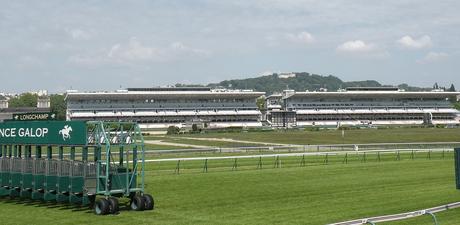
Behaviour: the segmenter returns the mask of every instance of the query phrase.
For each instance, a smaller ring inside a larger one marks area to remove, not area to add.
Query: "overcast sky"
[[[51,92],[60,92],[71,88],[81,90],[113,90],[122,87],[147,87],[181,83],[205,83],[238,78],[254,77],[269,72],[303,71],[324,75],[332,74],[346,81],[374,79],[386,84],[407,83],[420,86],[432,86],[435,81],[447,87],[452,82],[460,89],[460,0],[435,1],[431,0],[342,0],[240,0],[230,1],[210,0],[158,1],[154,0],[136,1],[88,1],[84,0],[66,1],[15,1],[0,0],[0,92],[18,92],[30,90],[47,89]]]

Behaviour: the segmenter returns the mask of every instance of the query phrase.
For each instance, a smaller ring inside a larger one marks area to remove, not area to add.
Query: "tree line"
[[[297,91],[321,91],[319,90],[335,91],[339,89],[350,87],[384,87],[390,85],[383,85],[375,80],[355,81],[345,82],[337,77],[330,75],[324,76],[302,72],[300,73],[295,73],[295,77],[281,78],[276,73],[271,75],[245,79],[226,80],[218,83],[213,83],[206,85],[176,84],[176,87],[205,86],[213,88],[248,89],[265,92],[269,95],[276,92],[280,93],[284,90],[289,89]],[[9,99],[9,108],[32,107],[36,107],[39,95],[30,93],[24,93]],[[50,96],[50,111],[56,114],[59,120],[64,120],[66,117],[66,103],[64,94],[54,94]],[[415,87],[404,83],[399,85],[398,88],[408,91],[421,91],[442,90],[454,92],[456,91],[455,87],[452,83],[449,88],[442,87],[436,82],[432,88]],[[261,110],[264,110],[264,98],[259,98],[256,103]],[[460,103],[452,100],[454,107],[460,110]]]
[[[433,89],[436,90],[442,90],[451,92],[455,92],[456,90],[454,85],[452,83],[449,88],[439,86],[437,82],[433,85]]]

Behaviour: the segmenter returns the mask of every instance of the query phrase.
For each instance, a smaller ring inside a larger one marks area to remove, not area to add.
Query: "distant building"
[[[48,91],[46,90],[39,90],[38,92],[37,90],[37,95],[40,96],[48,96]]]
[[[50,97],[46,95],[47,96],[44,95],[40,96],[39,96],[37,100],[37,108],[50,108]]]
[[[273,127],[316,126],[367,125],[399,125],[422,124],[460,124],[458,117],[459,111],[453,108],[448,99],[456,99],[460,92],[407,92],[391,87],[374,88],[372,87],[365,87],[363,88],[348,88],[344,91],[336,92],[296,92],[292,90],[287,90],[283,92],[282,96],[276,95],[267,97],[267,118]]]
[[[292,78],[296,77],[296,74],[294,73],[280,73],[279,75],[278,73],[278,78],[283,79]]]
[[[274,93],[274,94],[267,96],[265,100],[266,110],[264,113],[263,117],[262,117],[264,121],[268,122],[270,125],[272,121],[271,118],[271,112],[276,111],[280,111],[283,109],[282,100],[283,95],[278,93]]]
[[[142,128],[166,128],[169,126],[187,126],[191,124],[196,124],[201,126],[211,128],[216,127],[256,127],[261,126],[261,113],[256,104],[256,99],[266,93],[262,92],[255,92],[248,90],[211,89],[206,87],[168,87],[164,88],[129,88],[125,90],[120,90],[112,92],[80,92],[74,91],[68,92],[66,96],[67,106],[67,120],[94,120],[117,121],[131,121],[138,122]]]
[[[8,108],[8,100],[4,95],[0,95],[0,109]]]

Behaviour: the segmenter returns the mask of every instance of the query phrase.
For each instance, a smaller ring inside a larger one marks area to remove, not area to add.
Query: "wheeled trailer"
[[[129,198],[129,205],[131,209],[137,211],[154,209],[154,200],[152,196],[145,193],[145,157],[143,137],[138,125],[130,122],[74,121],[13,121],[0,124],[0,196],[9,196],[13,198],[29,199],[62,203],[68,203],[92,207],[97,215],[102,215],[119,213],[119,198]]]

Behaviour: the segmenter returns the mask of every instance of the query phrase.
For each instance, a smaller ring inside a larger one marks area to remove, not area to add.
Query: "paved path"
[[[267,142],[265,142],[247,141],[231,139],[229,138],[204,138],[186,137],[175,137],[173,138],[183,139],[196,140],[213,141],[217,141],[230,142],[237,143],[256,144],[260,145],[277,146],[294,146],[290,144],[271,143]]]
[[[144,143],[149,144],[160,145],[175,146],[182,147],[197,148],[204,149],[208,148],[212,148],[213,146],[196,145],[190,144],[174,143],[170,142],[166,142],[162,140],[145,140]]]

